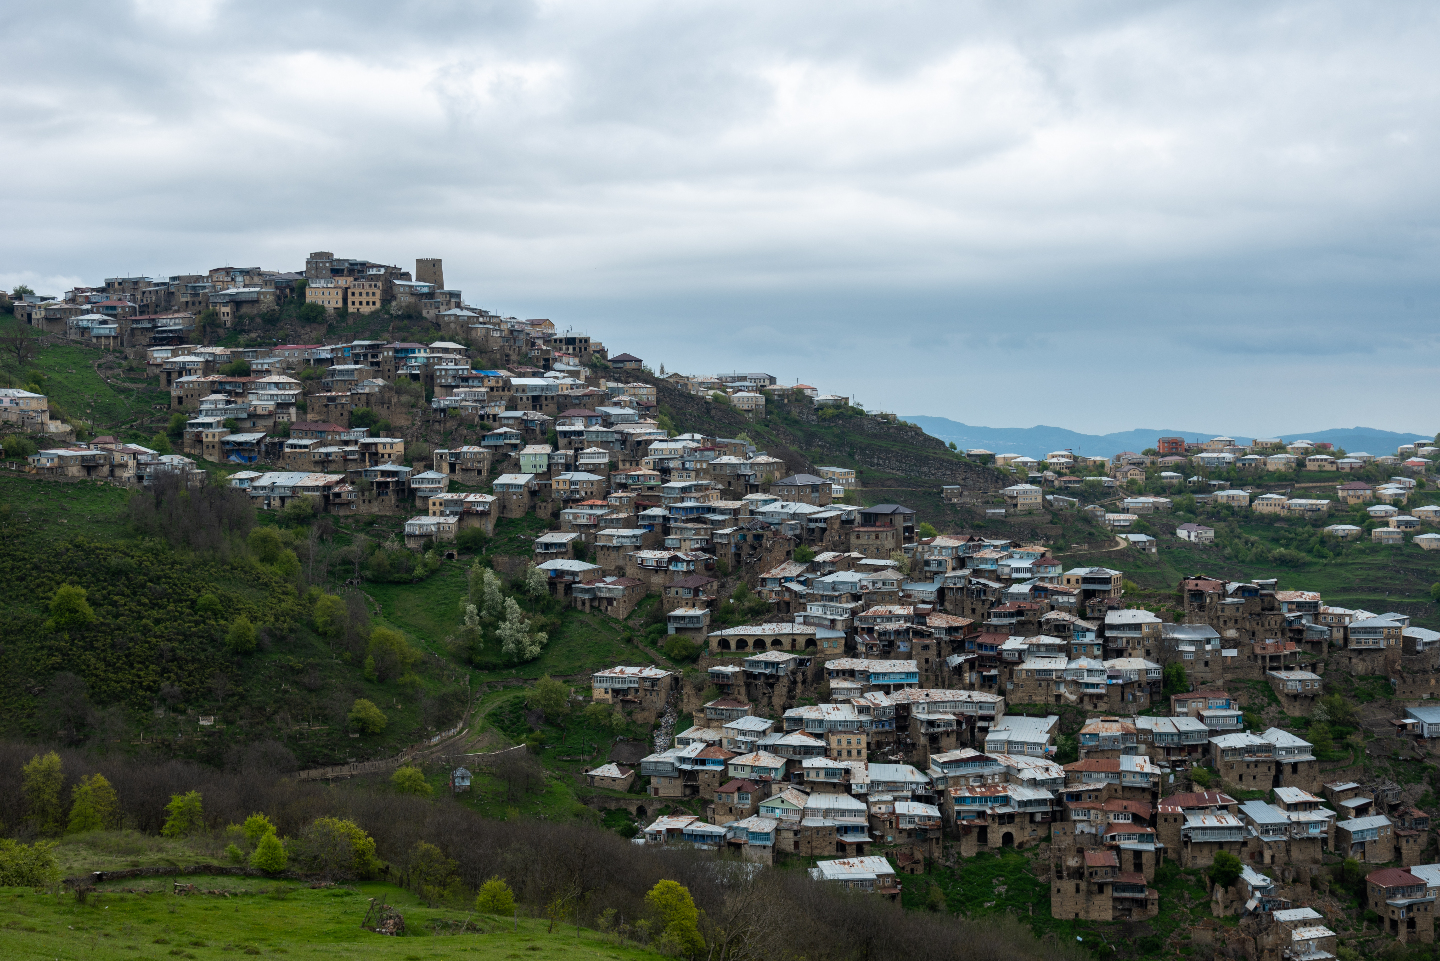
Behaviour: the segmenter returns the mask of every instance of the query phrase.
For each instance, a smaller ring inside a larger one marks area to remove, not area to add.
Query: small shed
[[[472,774],[467,769],[462,766],[455,769],[452,773],[450,780],[450,786],[453,793],[458,793],[469,790],[471,782]]]

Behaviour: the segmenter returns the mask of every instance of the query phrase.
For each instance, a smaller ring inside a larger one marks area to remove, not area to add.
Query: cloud
[[[1306,413],[1423,431],[1437,391],[1422,376],[1401,403],[1371,386],[1396,364],[1435,364],[1437,182],[1433,176],[1440,81],[1430,67],[1440,16],[1430,5],[1128,3],[960,4],[557,2],[508,3],[82,2],[13,11],[0,106],[9,145],[0,197],[14,227],[0,235],[0,279],[192,272],[230,261],[295,268],[312,248],[399,262],[437,254],[473,303],[583,325],[617,348],[652,354],[678,370],[771,365],[777,375],[871,398],[876,405],[1000,425],[1074,418],[1077,430],[1126,429],[1134,409],[1113,395],[1055,409],[1056,396],[1148,379],[1150,416],[1182,421],[1200,391],[1229,424],[1297,403],[1288,388],[1316,365],[1344,359],[1344,371]],[[999,389],[994,380],[1019,373],[1041,390]]]

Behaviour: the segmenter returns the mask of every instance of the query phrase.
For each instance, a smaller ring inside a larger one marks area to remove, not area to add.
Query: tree
[[[499,618],[505,613],[505,598],[502,591],[500,579],[493,570],[485,569],[482,573],[479,600],[479,605],[484,617]],[[476,600],[472,595],[472,601]]]
[[[500,639],[503,653],[517,661],[528,661],[537,658],[549,639],[544,632],[531,632],[529,623],[513,598],[506,598],[504,602],[505,619],[496,629],[496,636]]]
[[[246,540],[251,553],[261,563],[269,565],[277,564],[285,548],[284,539],[277,528],[266,526],[253,528]]]
[[[167,818],[161,832],[163,836],[172,838],[188,836],[204,828],[202,798],[199,792],[193,790],[183,794],[174,794],[166,807]]]
[[[480,887],[475,900],[475,910],[482,913],[497,915],[511,915],[515,908],[515,900],[513,892],[505,881],[493,875],[489,880],[485,881]]]
[[[536,682],[527,693],[526,704],[529,708],[541,710],[549,721],[563,727],[566,718],[570,712],[570,687],[546,674]]]
[[[50,603],[50,617],[47,626],[51,631],[67,631],[87,626],[97,619],[88,602],[86,589],[69,584],[58,587]]]
[[[525,591],[533,597],[540,597],[548,593],[548,578],[546,573],[530,563],[525,569],[523,582]]]
[[[694,660],[698,657],[700,649],[694,640],[683,635],[676,634],[671,636],[665,645],[664,650],[667,657],[677,663],[687,663]]]
[[[921,522],[918,526],[917,532],[919,537],[928,539],[938,536],[938,531],[934,526],[928,522]]]
[[[406,857],[406,876],[407,886],[428,903],[433,903],[441,899],[456,879],[457,862],[447,856],[436,846],[426,841],[418,841]]]
[[[316,631],[323,637],[332,638],[342,635],[347,624],[345,601],[337,595],[324,594],[316,602],[312,615]]]
[[[248,377],[251,373],[251,366],[249,362],[242,358],[231,362],[218,368],[218,373],[225,376],[234,377]]]
[[[614,733],[623,730],[627,723],[623,714],[612,705],[601,702],[595,702],[587,706],[584,711],[584,719],[588,725]]]
[[[118,826],[120,814],[119,801],[114,788],[103,775],[97,773],[81,780],[72,790],[72,800],[67,833],[78,833],[95,830],[107,830]]]
[[[38,841],[30,845],[21,844],[9,839],[0,838],[0,887],[24,887],[39,888],[50,887],[60,880],[60,872],[53,853],[55,842]]]
[[[392,775],[391,783],[399,793],[429,796],[433,793],[433,787],[428,783],[422,770],[417,766],[407,765],[398,768]]]
[[[227,635],[227,643],[231,651],[238,655],[244,655],[252,653],[257,647],[257,630],[251,621],[242,614],[232,622]]]
[[[298,864],[308,871],[330,877],[370,877],[380,868],[381,864],[375,853],[375,841],[353,821],[322,816],[308,826],[297,841],[293,855]]]
[[[172,438],[177,440],[182,437],[187,426],[187,419],[185,414],[181,412],[175,412],[171,417],[168,422],[166,433]]]
[[[1242,863],[1238,857],[1226,851],[1217,851],[1214,856],[1212,864],[1208,872],[1208,876],[1214,883],[1223,888],[1227,888],[1235,884],[1242,872]]]
[[[677,882],[668,879],[659,881],[645,896],[646,906],[654,916],[662,944],[668,944],[680,953],[693,956],[704,950],[705,944],[699,930],[699,912],[688,889]]]
[[[8,356],[14,359],[17,368],[22,368],[34,358],[36,350],[36,339],[27,331],[23,328],[19,328],[13,333],[0,338],[0,343]]]
[[[347,716],[347,721],[352,728],[363,734],[376,734],[382,732],[388,724],[388,717],[370,700],[362,698],[355,701]]]
[[[276,830],[273,824],[265,814],[256,812],[248,816],[243,824],[242,829],[248,843],[252,845],[257,844],[266,834],[275,834]]]
[[[1163,693],[1167,696],[1186,693],[1190,689],[1186,676],[1184,665],[1182,661],[1175,661],[1166,665],[1163,670]]]
[[[383,681],[400,677],[418,660],[420,653],[408,643],[403,634],[388,627],[377,627],[372,631],[366,650],[366,658],[373,661],[376,680]]]
[[[792,559],[799,563],[808,563],[814,560],[816,553],[813,549],[805,545],[799,545],[794,550],[792,554]]]
[[[150,440],[149,445],[157,455],[169,455],[173,453],[173,449],[169,437],[163,433],[158,433]]]
[[[64,779],[62,763],[58,754],[52,751],[42,755],[37,755],[22,767],[22,795],[25,801],[27,815],[34,820],[37,828],[41,833],[53,835],[61,833],[64,827],[64,812],[61,800],[61,795]]]
[[[283,844],[274,831],[261,836],[249,860],[249,866],[269,874],[273,874],[285,870],[288,864],[288,855]]]

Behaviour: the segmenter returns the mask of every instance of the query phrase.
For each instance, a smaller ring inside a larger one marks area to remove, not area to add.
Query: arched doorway
[[[748,642],[744,639],[737,639],[735,646],[735,651],[743,651],[748,650]]]
[[[1006,831],[1002,836],[1002,842],[1001,840],[1002,847],[1013,847],[1015,843],[1013,832]]]
[[[729,640],[725,638],[721,638],[718,642],[718,650],[727,651],[731,650],[731,646]]]
[[[637,805],[635,809],[635,815],[637,820],[644,819],[647,815],[647,810],[644,805]]]

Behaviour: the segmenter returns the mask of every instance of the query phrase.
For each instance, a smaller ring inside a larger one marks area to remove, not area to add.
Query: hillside
[[[1155,446],[1157,438],[1164,436],[1180,436],[1192,441],[1225,435],[1247,440],[1253,435],[1222,432],[1148,428],[1104,434],[1088,434],[1056,427],[1000,428],[973,426],[942,417],[905,414],[905,419],[918,425],[929,434],[945,442],[953,442],[961,449],[986,449],[996,453],[1015,453],[1042,459],[1050,451],[1067,450],[1086,456],[1109,457],[1126,450],[1138,452]],[[1285,442],[1304,438],[1316,443],[1328,442],[1348,451],[1366,451],[1373,454],[1392,453],[1399,444],[1432,439],[1427,436],[1356,426],[1280,435]]]
[[[232,958],[238,955],[283,955],[294,961],[357,959],[364,961],[402,961],[423,950],[425,958],[483,961],[522,957],[584,961],[618,958],[628,961],[658,961],[661,955],[572,924],[551,930],[549,921],[527,917],[522,920],[494,918],[460,909],[426,906],[416,895],[388,883],[363,883],[352,887],[315,889],[303,881],[197,875],[183,875],[104,883],[83,904],[70,897],[50,897],[20,888],[0,888],[0,921],[8,959],[86,958],[101,961],[173,956],[191,961]],[[374,897],[402,912],[406,927],[405,937],[387,937],[359,927]],[[194,884],[200,892],[183,896],[168,895],[172,884]]]

